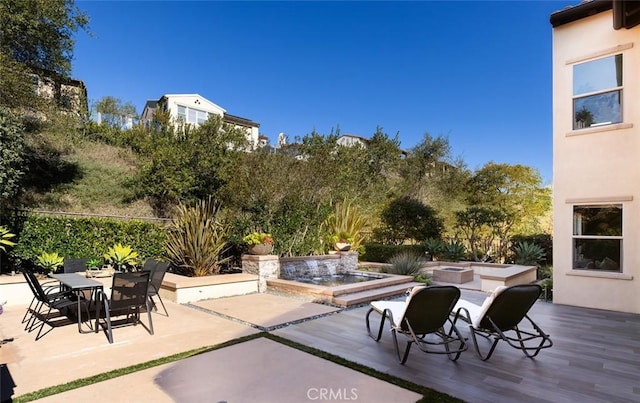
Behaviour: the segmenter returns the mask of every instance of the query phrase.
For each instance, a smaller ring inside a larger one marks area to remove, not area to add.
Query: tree
[[[0,52],[13,60],[30,68],[52,72],[65,77],[70,73],[73,54],[74,41],[73,36],[76,31],[88,28],[88,18],[86,14],[76,7],[74,0],[5,0],[0,3]]]
[[[394,200],[382,211],[381,218],[383,223],[383,227],[376,230],[375,233],[376,238],[395,244],[401,244],[407,240],[412,240],[416,242],[421,242],[431,238],[440,238],[442,229],[442,221],[437,217],[434,209],[417,200],[403,197]]]
[[[16,197],[21,189],[22,179],[25,173],[24,154],[24,150],[25,146],[23,129],[18,120],[8,109],[0,106],[0,205],[5,206],[14,202]]]
[[[181,201],[190,201],[202,199],[216,194],[225,183],[233,178],[233,172],[229,168],[236,159],[245,152],[240,151],[246,149],[245,131],[222,121],[222,117],[214,115],[197,128],[189,126],[169,130],[165,128],[161,130],[152,129],[150,141],[143,144],[142,154],[148,156],[149,160],[143,163],[136,179],[136,186],[140,195],[149,198],[158,214],[163,215],[167,213],[167,208]]]
[[[79,30],[85,30],[88,26],[88,17],[74,5],[74,0],[3,0],[0,4],[0,78],[0,104],[13,108],[24,107],[41,110],[45,101],[34,90],[33,75],[49,74],[58,77],[66,77],[70,74],[74,42],[73,35]]]
[[[102,98],[96,103],[95,108],[96,111],[99,115],[99,121],[101,123],[114,128],[122,128],[127,126],[130,121],[132,125],[138,116],[135,106],[129,102],[123,104],[121,100],[112,96],[107,96]]]
[[[521,165],[498,164],[490,162],[472,175],[466,186],[468,205],[499,212],[500,219],[492,221],[492,233],[501,241],[496,254],[501,260],[507,255],[508,241],[512,234],[531,234],[539,232],[540,220],[551,207],[550,189],[543,187],[541,178],[538,172],[533,168]]]

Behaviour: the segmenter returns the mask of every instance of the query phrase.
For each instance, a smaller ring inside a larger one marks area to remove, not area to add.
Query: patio
[[[531,315],[553,339],[555,345],[531,360],[501,342],[491,360],[482,363],[470,349],[455,363],[440,355],[426,355],[415,348],[405,366],[398,364],[389,334],[385,333],[379,344],[368,338],[364,325],[365,307],[339,310],[302,299],[269,294],[250,294],[245,296],[203,301],[190,306],[167,302],[170,317],[154,314],[155,335],[151,336],[143,328],[131,326],[114,330],[114,344],[110,346],[104,333],[80,335],[73,323],[56,328],[36,343],[33,333],[25,334],[20,323],[25,307],[9,307],[0,318],[0,337],[15,339],[0,348],[0,364],[7,364],[2,373],[2,399],[15,398],[33,391],[201,347],[211,346],[264,331],[429,388],[472,402],[521,401],[573,402],[577,401],[636,402],[640,400],[640,315],[561,306],[539,301],[532,309]],[[196,400],[227,401],[295,402],[319,399],[321,391],[333,393],[333,400],[388,401],[413,402],[421,399],[419,394],[264,337],[259,337],[202,354],[48,397],[40,401],[192,401]],[[464,290],[463,298],[478,302],[483,301],[484,293]]]

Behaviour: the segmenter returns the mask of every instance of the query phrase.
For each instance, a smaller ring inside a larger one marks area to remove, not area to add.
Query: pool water
[[[311,284],[331,287],[332,286],[338,286],[342,285],[359,283],[368,281],[373,280],[378,280],[380,277],[362,275],[354,274],[338,274],[334,275],[321,276],[309,277],[299,277],[294,280],[296,281]]]

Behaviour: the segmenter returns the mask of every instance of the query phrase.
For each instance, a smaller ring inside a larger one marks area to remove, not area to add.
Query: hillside
[[[47,144],[48,158],[45,162],[37,157],[31,159],[30,170],[32,174],[31,183],[24,197],[30,208],[41,210],[146,217],[153,216],[152,208],[146,202],[134,199],[134,188],[131,180],[138,166],[137,156],[129,150],[89,140],[60,143],[48,138]],[[44,147],[40,143],[38,147],[41,155]]]

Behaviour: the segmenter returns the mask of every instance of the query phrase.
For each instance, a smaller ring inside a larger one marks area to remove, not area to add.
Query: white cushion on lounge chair
[[[459,308],[465,308],[469,313],[472,325],[476,328],[478,328],[482,319],[493,302],[496,297],[505,289],[508,288],[505,286],[499,286],[486,298],[481,306],[478,305],[463,299],[459,299],[454,308],[454,312],[457,312]]]
[[[413,287],[409,295],[406,299],[406,301],[372,301],[370,304],[374,310],[381,314],[383,313],[385,309],[388,309],[391,313],[395,327],[400,327],[403,318],[407,307],[412,296],[422,289],[426,286],[417,286]]]

